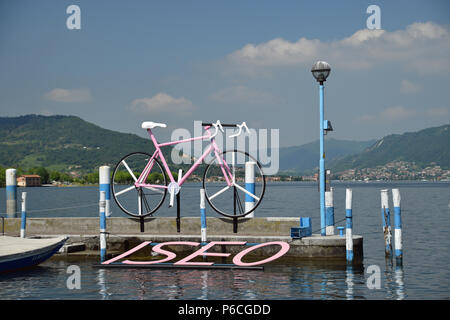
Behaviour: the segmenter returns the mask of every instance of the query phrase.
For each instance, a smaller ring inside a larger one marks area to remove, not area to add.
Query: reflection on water
[[[386,257],[385,260],[386,264],[385,271],[386,284],[384,289],[386,290],[386,299],[391,299],[402,300],[406,298],[406,294],[405,290],[404,281],[403,265],[401,263],[397,263],[394,271],[394,265],[393,261],[392,257]]]
[[[345,188],[352,187],[354,197],[354,232],[364,236],[364,266],[348,266],[344,263],[300,261],[293,263],[277,263],[266,267],[265,271],[235,270],[98,269],[92,267],[98,260],[82,260],[52,259],[36,268],[19,272],[0,275],[0,299],[409,299],[448,299],[450,271],[447,260],[450,238],[447,233],[450,227],[448,199],[450,183],[360,183],[334,182],[335,222],[345,217]],[[94,187],[78,188],[27,188],[30,208],[30,217],[57,216],[85,216],[98,217],[98,188]],[[269,183],[265,199],[255,216],[311,216],[313,226],[319,226],[317,183]],[[402,198],[403,242],[405,255],[403,266],[390,259],[385,259],[383,237],[379,212],[379,189],[400,188]],[[187,184],[183,191],[183,216],[198,216],[198,184]],[[70,290],[66,288],[67,267],[73,263],[81,267],[81,290]],[[367,288],[367,281],[371,274],[367,273],[367,269],[371,264],[380,268],[381,289],[371,289]],[[74,206],[81,204],[94,204],[93,208],[73,209],[36,213],[31,210],[57,207]],[[174,211],[164,206],[158,216],[175,216]],[[5,191],[0,189],[0,203],[5,203]],[[122,216],[119,210],[114,206],[113,217]],[[428,219],[423,220],[423,212],[431,212]],[[207,209],[208,216],[217,216],[212,210]]]
[[[354,298],[354,293],[353,286],[354,288],[353,275],[353,270],[352,266],[347,266],[346,273],[346,285],[347,283],[346,298],[348,300],[353,300]]]
[[[407,297],[406,295],[404,283],[404,278],[403,267],[401,264],[400,266],[396,266],[395,273],[395,281],[397,285],[396,287],[397,299],[398,300],[402,300],[406,298]]]
[[[406,299],[402,267],[397,266],[394,271],[391,264],[386,265],[384,285],[380,290],[367,289],[364,265],[348,266],[344,264],[335,264],[304,262],[297,264],[278,264],[267,266],[264,271],[252,270],[237,270],[153,269],[102,269],[91,267],[97,262],[88,260],[76,263],[52,259],[41,266],[25,271],[0,275],[0,299],[166,299],[225,299],[229,300],[242,299],[398,299]],[[66,285],[68,275],[66,271],[70,264],[77,264],[81,270],[81,290],[69,290]]]
[[[371,290],[367,289],[363,266],[322,265],[307,263],[301,266],[283,265],[267,266],[265,271],[249,270],[187,270],[175,269],[171,270],[163,269],[104,269],[86,268],[84,272],[91,272],[96,273],[96,289],[98,293],[97,299],[192,299],[296,299],[363,299],[370,298]],[[401,269],[396,269],[394,282],[389,271],[386,272],[388,289],[386,298],[405,298]]]

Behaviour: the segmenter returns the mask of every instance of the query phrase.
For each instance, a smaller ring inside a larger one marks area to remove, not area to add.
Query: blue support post
[[[8,217],[10,218],[14,218],[18,215],[16,214],[17,210],[17,188],[16,169],[7,169],[5,173],[6,177],[6,212]]]
[[[335,231],[334,226],[335,222],[334,221],[334,202],[333,198],[334,188],[332,187],[331,186],[330,191],[325,192],[326,223],[326,235],[334,235]]]
[[[346,259],[348,263],[352,263],[353,261],[353,246],[352,225],[353,227],[352,218],[352,189],[348,188],[346,190]]]
[[[106,217],[105,208],[106,210],[105,192],[101,190],[100,195],[99,207],[100,219],[100,259],[103,263],[106,259],[106,250],[107,246],[106,243]]]
[[[245,164],[245,189],[251,193],[251,194],[255,194],[255,166],[257,164],[253,161],[247,161]],[[245,193],[245,212],[247,212],[253,209],[255,205],[255,199],[249,195]],[[245,216],[247,217],[245,218],[253,218],[254,216],[254,211]]]
[[[389,202],[388,189],[383,189],[385,190],[381,190],[381,212],[383,227],[383,231],[385,243],[385,256],[389,258],[392,254],[392,245],[391,241],[392,237],[390,217]]]
[[[321,235],[324,236],[326,235],[326,226],[325,203],[325,164],[324,141],[324,87],[322,82],[319,87],[320,105],[320,158],[319,162],[320,172],[320,208],[321,230]]]
[[[26,236],[26,198],[27,194],[26,192],[22,192],[22,197],[21,216],[21,227],[20,236],[21,238],[25,238]]]
[[[207,235],[206,231],[207,231],[206,217],[205,198],[205,189],[201,188],[200,191],[200,204],[201,224],[201,242],[204,243],[207,241]]]
[[[110,167],[108,166],[101,166],[99,169],[99,192],[104,191],[105,193],[105,200],[106,202],[105,213],[108,218],[111,214],[110,203],[111,196],[110,189],[111,191],[110,182]]]
[[[399,189],[392,189],[393,200],[394,208],[394,232],[395,238],[394,242],[395,246],[395,251],[396,263],[401,266],[402,263],[403,254],[402,243],[402,232],[401,209],[401,204],[400,206],[401,199]]]

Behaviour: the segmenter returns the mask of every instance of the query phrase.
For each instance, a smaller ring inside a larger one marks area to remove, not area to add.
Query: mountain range
[[[447,124],[442,126],[429,128],[414,132],[409,132],[401,134],[394,134],[386,136],[378,140],[369,147],[359,153],[347,156],[332,163],[331,167],[334,172],[337,172],[352,168],[358,169],[375,167],[379,165],[384,165],[393,161],[403,161],[412,162],[422,168],[432,164],[439,165],[444,169],[450,169],[450,125]]]
[[[279,148],[280,164],[280,169],[282,172],[295,174],[304,173],[312,173],[312,171],[317,170],[320,155],[319,152],[320,149],[319,140],[298,146]],[[330,165],[347,156],[361,152],[373,144],[377,140],[361,141],[339,140],[331,138],[327,138],[324,143],[325,147],[327,167]]]
[[[135,151],[153,152],[154,148],[150,140],[133,134],[122,133],[102,128],[75,116],[57,115],[53,116],[33,115],[25,115],[17,117],[0,117],[0,166],[29,168],[42,166],[52,170],[89,172],[101,165],[114,166],[122,156]],[[339,140],[330,138],[325,140],[326,166],[336,172],[352,168],[370,168],[396,160],[414,162],[421,167],[434,163],[445,169],[450,167],[450,124],[414,132],[389,135],[378,140],[360,141]],[[280,162],[280,173],[293,174],[300,174],[316,172],[319,158],[319,142],[315,141],[304,145],[279,148]],[[171,147],[163,148],[166,159],[170,160]]]

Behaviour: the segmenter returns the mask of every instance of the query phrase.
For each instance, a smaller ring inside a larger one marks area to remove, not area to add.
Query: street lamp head
[[[327,62],[323,61],[317,61],[312,67],[311,71],[315,79],[321,84],[326,80],[329,75],[331,70],[330,66]]]

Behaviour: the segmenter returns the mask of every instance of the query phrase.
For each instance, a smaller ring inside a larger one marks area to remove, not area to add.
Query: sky
[[[0,117],[30,114],[55,115],[74,115],[105,128],[145,136],[141,123],[147,121],[166,123],[168,127],[154,130],[161,142],[169,140],[175,129],[185,128],[193,133],[195,120],[209,122],[240,123],[244,120],[251,129],[279,129],[279,146],[301,145],[319,138],[319,89],[310,72],[312,64],[319,59],[329,62],[332,70],[325,84],[325,118],[331,121],[334,131],[328,134],[335,139],[358,140],[377,139],[392,133],[402,133],[450,123],[450,1],[434,1],[190,1],[24,1],[2,0],[0,4]],[[368,29],[367,21],[373,14],[366,9],[372,4],[380,8],[380,29]],[[68,29],[67,20],[72,21],[73,11],[65,12],[71,4],[80,7],[80,29]]]

